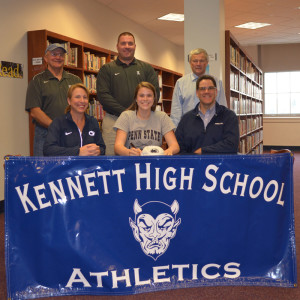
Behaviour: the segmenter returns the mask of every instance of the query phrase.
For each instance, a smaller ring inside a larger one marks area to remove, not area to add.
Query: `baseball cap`
[[[65,53],[67,52],[65,48],[63,47],[64,46],[58,43],[52,43],[54,44],[50,44],[47,48],[46,47],[45,54],[49,51],[52,51],[58,48],[62,49],[64,52]]]

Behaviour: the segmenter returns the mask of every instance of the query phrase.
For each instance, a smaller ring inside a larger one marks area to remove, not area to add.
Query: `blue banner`
[[[293,162],[290,154],[270,155],[242,155],[147,157],[67,157],[53,158],[9,157],[5,164],[5,202],[6,267],[7,277],[8,297],[12,299],[32,299],[40,297],[71,295],[109,295],[132,294],[179,288],[225,285],[249,285],[287,287],[296,287],[296,264],[293,197]]]

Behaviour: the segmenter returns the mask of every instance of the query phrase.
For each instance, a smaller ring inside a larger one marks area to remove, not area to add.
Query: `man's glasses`
[[[207,91],[212,91],[216,89],[216,87],[212,86],[208,86],[210,87],[199,87],[199,90],[205,92],[203,91],[209,90]]]
[[[64,57],[65,55],[65,53],[55,52],[50,52],[50,55],[53,57],[58,57],[56,56],[60,57]]]
[[[197,60],[195,59],[194,61],[194,59],[190,61],[195,64],[197,63],[201,63],[202,64],[207,63],[207,60]]]

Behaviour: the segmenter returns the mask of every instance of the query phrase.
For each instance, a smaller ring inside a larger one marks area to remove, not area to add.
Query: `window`
[[[264,116],[282,116],[287,117],[296,116],[300,116],[300,71],[296,71],[294,72],[283,72],[265,73],[265,81],[264,79],[265,87]]]

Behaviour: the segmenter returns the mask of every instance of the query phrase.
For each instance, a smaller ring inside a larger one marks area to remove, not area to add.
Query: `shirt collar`
[[[69,120],[74,122],[72,118],[72,116],[69,110],[65,115],[65,118]],[[84,113],[85,116],[85,120],[87,123],[90,116],[86,113]]]
[[[57,79],[51,72],[48,68],[45,70],[45,73],[48,79]],[[69,76],[68,71],[67,73],[64,69],[63,71],[62,75],[62,79],[67,78]]]
[[[123,66],[128,66],[127,64],[122,62],[122,61],[119,60],[119,57],[117,57],[116,62],[118,65]],[[136,60],[136,58],[133,59],[133,60],[129,65],[133,65],[137,63]]]
[[[190,73],[191,80],[196,82],[196,81],[198,78],[198,76],[192,72],[193,73]]]
[[[195,81],[200,77],[198,76],[192,72],[190,73],[192,81]],[[206,75],[206,71],[205,73],[202,75]]]
[[[216,112],[216,102],[212,107],[207,110],[205,114],[214,115]],[[205,115],[201,112],[200,107],[200,103],[198,106],[198,113],[204,116]]]

